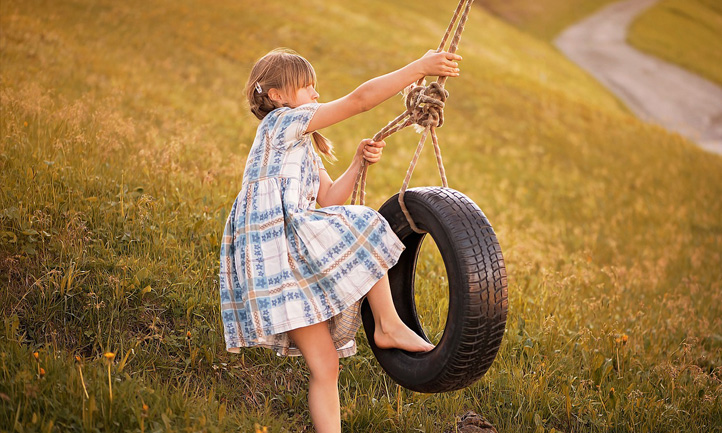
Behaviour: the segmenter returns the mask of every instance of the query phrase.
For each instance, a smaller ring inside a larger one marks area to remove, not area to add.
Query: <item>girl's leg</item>
[[[412,330],[405,325],[398,315],[392,300],[388,276],[384,274],[384,277],[375,284],[367,294],[367,298],[373,314],[375,323],[374,341],[379,348],[397,348],[412,352],[423,352],[432,350],[435,347],[422,338]]]
[[[309,381],[309,407],[312,420],[317,433],[341,433],[340,408],[338,389],[339,360],[337,352],[334,346],[327,322],[317,324],[289,331],[290,336],[301,351],[311,373]]]

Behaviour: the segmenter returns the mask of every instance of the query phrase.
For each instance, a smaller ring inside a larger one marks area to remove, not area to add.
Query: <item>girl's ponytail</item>
[[[335,161],[337,160],[333,152],[333,148],[331,142],[324,136],[320,132],[315,131],[311,134],[315,145],[319,152],[325,156],[327,160],[331,161]]]
[[[267,92],[257,93],[255,89],[253,89],[252,93],[247,95],[251,112],[260,120],[262,120],[268,114],[275,109],[278,108],[270,98]]]

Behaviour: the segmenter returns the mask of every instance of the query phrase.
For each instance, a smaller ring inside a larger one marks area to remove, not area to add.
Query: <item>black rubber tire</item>
[[[374,322],[372,312],[366,300],[362,307],[363,324],[375,357],[392,379],[402,386],[416,392],[435,393],[451,391],[467,387],[484,375],[496,357],[504,333],[508,306],[507,293],[507,276],[501,249],[491,225],[479,207],[465,195],[450,188],[434,187],[408,189],[404,197],[405,203],[417,226],[432,236],[443,258],[449,283],[449,304],[445,329],[435,349],[425,353],[411,353],[396,349],[379,349],[374,343]],[[397,265],[388,270],[394,304],[402,320],[413,330],[428,340],[417,317],[414,296],[414,282],[417,257],[425,234],[413,232],[399,207],[398,194],[388,200],[379,210],[406,247]]]

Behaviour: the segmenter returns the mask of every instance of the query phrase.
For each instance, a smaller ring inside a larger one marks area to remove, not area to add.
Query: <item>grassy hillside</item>
[[[714,0],[663,0],[638,17],[631,26],[628,38],[629,43],[642,50],[686,68],[722,85],[722,4]]]
[[[517,27],[531,34],[546,40],[551,40],[565,28],[591,14],[601,7],[615,0],[546,0],[542,1],[526,0],[477,0],[476,3],[481,5],[495,15]]]
[[[722,84],[722,12],[722,5],[716,0],[664,0],[659,2],[637,18],[630,28],[628,39],[629,43],[639,49],[691,70],[715,82]],[[613,0],[586,0],[564,1],[558,0],[539,2],[528,0],[477,0],[477,4],[482,6],[491,13],[520,29],[544,40],[551,40],[565,28],[591,14]]]
[[[217,297],[219,239],[227,213],[239,189],[245,157],[257,125],[243,101],[242,88],[253,61],[274,46],[292,46],[316,66],[322,100],[342,96],[360,82],[408,62],[437,44],[454,6],[427,1],[342,3],[312,0],[294,9],[296,3],[187,0],[176,2],[4,0],[0,5],[0,295],[3,323],[0,333],[0,429],[11,431],[273,431],[309,431],[305,391],[308,373],[302,360],[281,358],[260,349],[233,355],[224,352]],[[378,366],[361,331],[359,355],[343,361],[340,383],[345,432],[441,432],[468,408],[483,414],[502,431],[572,431],[718,432],[722,423],[722,265],[722,158],[702,152],[682,138],[634,119],[594,82],[550,47],[475,8],[462,41],[463,75],[450,81],[445,126],[439,131],[450,185],[472,197],[493,223],[508,263],[510,307],[507,332],[497,360],[485,377],[469,389],[440,395],[416,394],[397,387]],[[384,161],[370,169],[368,203],[376,207],[399,188],[418,136],[408,130],[389,139]],[[400,100],[393,101],[324,132],[336,143],[340,162],[327,167],[333,176],[342,172],[359,138],[371,136],[402,109]],[[419,289],[427,298],[418,307],[432,336],[441,332],[437,308],[443,301],[443,263],[429,245],[420,257]],[[425,153],[415,173],[412,185],[438,185],[433,156]]]

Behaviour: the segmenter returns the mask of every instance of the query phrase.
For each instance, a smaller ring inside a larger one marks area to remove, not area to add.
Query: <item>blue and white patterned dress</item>
[[[374,210],[363,206],[330,206],[316,210],[316,197],[320,183],[319,170],[323,168],[322,161],[313,148],[311,135],[304,132],[320,104],[314,103],[294,108],[280,108],[271,112],[261,121],[247,161],[241,190],[234,203],[225,226],[220,255],[220,299],[227,351],[236,352],[242,347],[258,346],[273,349],[280,355],[301,355],[286,331],[327,321],[340,358],[356,353],[354,336],[360,325],[360,301],[389,268],[395,265],[404,247],[383,217]]]

